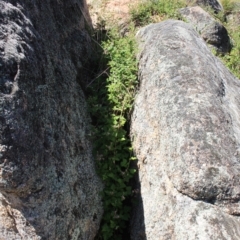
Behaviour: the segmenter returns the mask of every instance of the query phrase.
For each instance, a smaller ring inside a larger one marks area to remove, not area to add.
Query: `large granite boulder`
[[[230,52],[232,46],[231,43],[230,37],[229,37],[227,29],[220,23],[214,19],[211,15],[198,6],[194,7],[191,7],[183,8],[179,10],[180,13],[186,20],[188,22],[196,29],[204,40],[208,43],[210,47],[213,47],[216,51],[217,52],[222,54]]]
[[[151,240],[160,239],[167,240],[171,239],[178,240],[204,240],[209,239],[216,240],[223,239],[236,240],[240,239],[240,113],[240,83],[210,51],[203,40],[190,25],[180,21],[169,20],[158,24],[153,24],[141,29],[137,35],[140,43],[139,68],[140,87],[135,100],[134,111],[132,115],[131,132],[134,150],[138,159],[139,179],[140,190],[139,201],[133,213],[131,235],[133,240],[146,239]]]
[[[0,239],[11,240],[22,239],[26,240],[43,239],[93,239],[98,229],[102,213],[101,199],[99,195],[102,185],[95,171],[89,136],[89,119],[86,109],[86,104],[83,92],[80,86],[87,78],[85,68],[91,53],[91,41],[86,30],[89,19],[84,0],[48,0],[44,1],[32,0],[0,0],[0,157]]]

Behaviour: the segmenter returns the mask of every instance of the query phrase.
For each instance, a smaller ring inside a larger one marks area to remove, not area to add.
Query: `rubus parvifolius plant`
[[[222,57],[224,63],[230,70],[234,75],[240,79],[240,27],[237,28],[231,31],[230,27],[230,33],[233,40],[233,47],[230,53]]]
[[[103,54],[101,61],[106,61],[106,65],[102,75],[93,81],[88,88],[90,93],[88,99],[89,108],[93,123],[93,139],[98,172],[104,183],[104,188],[102,195],[104,209],[104,213],[99,234],[97,239],[122,239],[123,233],[130,216],[130,204],[131,188],[129,182],[136,170],[131,167],[131,160],[134,160],[129,134],[129,120],[134,98],[137,81],[137,77],[136,44],[134,36],[134,31],[130,31],[127,36],[122,37],[116,28],[107,33],[107,40],[101,43],[103,50]]]

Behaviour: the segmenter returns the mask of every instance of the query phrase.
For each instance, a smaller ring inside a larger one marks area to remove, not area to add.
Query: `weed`
[[[224,11],[224,13],[225,15],[230,13],[234,10],[235,6],[235,5],[234,1],[230,0],[221,0],[221,3],[223,7]]]
[[[222,59],[224,63],[230,70],[234,75],[240,79],[240,27],[236,28],[238,29],[234,29],[234,31],[230,31],[230,34],[233,40],[233,47],[232,51],[228,54],[222,57]]]
[[[97,160],[97,166],[98,172],[102,179],[104,184],[104,189],[102,194],[104,209],[104,213],[102,221],[101,228],[98,239],[121,239],[122,235],[130,216],[130,208],[126,203],[131,194],[131,188],[128,181],[133,177],[135,170],[130,167],[130,163],[134,158],[132,152],[131,143],[129,137],[129,128],[128,123],[135,93],[135,87],[137,83],[137,75],[136,46],[133,29],[126,37],[122,37],[116,28],[107,33],[107,40],[101,44],[104,51],[104,57],[107,61],[108,75],[102,75],[89,85],[89,90],[90,96],[88,100],[89,107],[94,126],[93,130],[94,134],[95,151]]]
[[[184,5],[183,1],[177,0],[171,0],[167,1],[163,0],[152,0],[140,3],[137,7],[131,9],[131,17],[136,26],[142,26],[148,24],[152,22],[157,22],[153,20],[157,19],[157,21],[166,19],[168,18],[181,19],[181,17],[177,10],[178,9],[182,7],[184,7]]]

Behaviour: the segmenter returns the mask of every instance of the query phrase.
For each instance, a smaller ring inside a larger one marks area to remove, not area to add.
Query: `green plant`
[[[129,137],[129,118],[134,98],[137,81],[137,64],[135,51],[137,50],[133,29],[127,36],[122,37],[116,28],[107,33],[107,40],[101,44],[104,51],[104,57],[107,64],[106,69],[107,75],[102,75],[89,85],[88,90],[90,96],[88,99],[89,108],[93,122],[93,128],[95,148],[95,152],[97,160],[97,168],[104,184],[104,189],[102,194],[104,209],[104,214],[102,220],[101,228],[98,239],[122,239],[122,233],[125,228],[126,223],[129,219],[130,209],[129,204],[126,204],[131,194],[131,188],[128,183],[134,174],[135,169],[131,168],[131,160],[135,159],[132,153],[131,143]]]
[[[168,0],[170,1],[162,0],[149,0],[151,1],[141,2],[138,6],[131,9],[131,18],[133,22],[134,22],[136,26],[142,26],[148,24],[152,22],[155,22],[163,20],[167,18],[181,19],[181,17],[177,10],[182,7],[184,7],[184,2],[180,0]]]
[[[230,31],[231,36],[233,40],[233,48],[231,52],[223,57],[222,58],[222,59],[225,64],[230,70],[234,75],[240,79],[240,27],[238,27],[238,28]]]
[[[234,1],[230,0],[221,0],[221,3],[223,7],[224,13],[227,14],[231,13],[234,9],[235,7]]]

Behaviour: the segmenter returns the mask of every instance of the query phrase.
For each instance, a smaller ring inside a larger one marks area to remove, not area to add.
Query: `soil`
[[[89,0],[88,3],[89,10],[93,25],[95,27],[99,24],[105,23],[109,27],[116,24],[120,25],[124,25],[128,23],[130,18],[130,14],[129,14],[131,7],[137,4],[137,3],[142,0]]]

